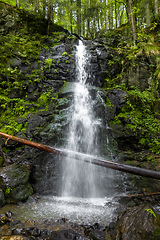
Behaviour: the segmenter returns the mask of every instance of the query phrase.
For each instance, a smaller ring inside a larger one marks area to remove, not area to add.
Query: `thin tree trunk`
[[[71,9],[70,14],[70,28],[71,34],[73,31],[73,27],[72,29],[73,21],[73,14]],[[70,0],[70,4],[72,8],[73,0]]]
[[[111,0],[110,1],[110,5],[109,18],[109,29],[113,29],[113,4]]]
[[[159,12],[158,5],[158,0],[154,0],[154,4],[155,14],[155,18],[157,16]]]
[[[118,19],[117,14],[117,1],[115,0],[115,17],[116,29],[117,27],[117,17]]]
[[[81,35],[81,0],[77,0],[77,33],[80,37]]]
[[[124,5],[122,11],[120,15],[120,21],[119,19],[120,22],[119,24],[121,27],[122,23],[123,15],[124,11]]]
[[[105,0],[105,5],[106,9],[105,16],[105,29],[108,29],[108,12],[107,8],[108,4],[108,0]]]
[[[151,24],[150,15],[150,8],[149,3],[147,0],[146,7],[146,22],[148,28]]]
[[[41,144],[40,144],[21,138],[10,135],[0,132],[0,137],[5,138],[8,140],[12,140],[26,145],[40,149],[46,151],[56,154],[71,158],[73,158],[76,160],[94,164],[100,166],[117,170],[146,177],[148,177],[156,179],[160,179],[160,172],[154,171],[136,167],[118,163],[110,161],[107,160],[102,158],[84,154],[76,152],[70,151],[63,149],[51,148],[53,147]]]
[[[86,9],[87,17],[87,32],[86,37],[89,37],[90,31],[90,16],[89,12],[90,4],[90,0],[88,1],[88,5]]]
[[[47,20],[48,18],[48,24],[47,33],[49,36],[50,30],[50,25],[52,21],[53,23],[53,5],[52,1],[50,2],[48,2],[48,15]]]
[[[128,0],[129,15],[130,15],[131,24],[133,37],[133,44],[135,45],[136,44],[137,36],[136,29],[135,16],[133,10],[133,5],[132,0]]]
[[[43,0],[43,17],[45,20],[46,14],[46,0]]]

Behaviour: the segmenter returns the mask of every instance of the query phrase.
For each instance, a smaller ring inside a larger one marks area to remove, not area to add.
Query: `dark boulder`
[[[160,239],[160,238],[159,215],[155,213],[153,209],[148,205],[139,205],[141,206],[136,206],[127,210],[120,215],[118,220],[113,239],[116,240],[122,240],[120,239],[126,240],[130,239],[135,240],[156,240]]]
[[[8,202],[15,202],[22,201],[26,200],[29,196],[33,194],[33,190],[31,185],[28,183],[30,174],[28,169],[27,166],[15,164],[13,164],[6,167],[1,168],[0,171],[0,188],[4,191],[6,200]],[[4,202],[3,196],[2,195],[2,205]]]

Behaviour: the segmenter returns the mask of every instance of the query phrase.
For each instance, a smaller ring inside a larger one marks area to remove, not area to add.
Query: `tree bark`
[[[158,8],[158,0],[154,0],[154,4],[155,14],[155,18],[157,16],[159,11]]]
[[[43,17],[45,20],[46,12],[46,2],[47,1],[43,0]]]
[[[147,1],[146,6],[146,22],[148,28],[151,24],[150,15],[150,10],[149,1]]]
[[[89,37],[90,31],[90,14],[89,10],[91,6],[90,7],[90,3],[91,5],[90,0],[88,2],[87,8],[86,6],[87,20],[87,32],[86,37]]]
[[[108,0],[105,0],[106,13],[104,14],[106,14],[105,17],[105,29],[108,29],[108,9],[107,11],[108,4]]]
[[[81,35],[81,0],[77,0],[77,33],[80,37]]]
[[[115,24],[116,26],[115,25],[116,29],[118,25],[117,22],[118,19],[117,14],[117,1],[115,0]]]
[[[21,138],[10,135],[0,132],[0,137],[5,138],[8,140],[12,140],[26,145],[40,149],[46,151],[57,154],[67,157],[93,164],[100,166],[117,170],[133,174],[156,179],[160,179],[160,172],[150,170],[136,167],[118,163],[116,162],[109,161],[105,159],[99,157],[95,157],[90,155],[85,154],[71,151],[63,149],[51,148],[53,147],[37,143]]]
[[[135,16],[133,10],[133,5],[132,0],[128,0],[128,9],[130,17],[132,30],[133,38],[133,44],[135,45],[136,44],[137,36],[136,29]]]
[[[111,0],[110,0],[110,4],[109,17],[109,29],[113,29],[113,4]]]

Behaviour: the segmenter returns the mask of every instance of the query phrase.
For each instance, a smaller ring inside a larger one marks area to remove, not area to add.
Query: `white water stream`
[[[97,138],[97,130],[101,123],[101,120],[94,116],[94,112],[93,105],[89,91],[86,84],[87,76],[86,65],[89,61],[85,46],[83,45],[82,41],[79,41],[79,45],[77,46],[76,59],[76,65],[77,81],[74,87],[74,98],[72,107],[68,115],[70,120],[70,124],[68,134],[68,138],[66,148],[73,151],[78,152],[89,154],[96,156],[99,152]],[[86,164],[82,162],[78,162],[73,159],[66,158],[63,165],[63,176],[62,185],[61,196],[78,197],[96,197],[100,196],[99,190],[97,186],[96,186],[98,182],[97,178],[97,174],[96,167],[92,164]]]

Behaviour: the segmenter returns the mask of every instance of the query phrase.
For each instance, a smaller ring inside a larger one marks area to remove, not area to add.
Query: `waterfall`
[[[82,41],[79,41],[79,45],[77,46],[76,57],[76,66],[77,80],[74,86],[74,94],[73,103],[69,113],[68,112],[69,123],[68,136],[67,141],[66,148],[70,150],[82,153],[90,154],[95,156],[99,156],[99,145],[98,141],[99,137],[99,130],[101,126],[101,120],[96,115],[94,111],[94,106],[95,102],[91,98],[89,91],[89,85],[86,83],[88,76],[87,66],[89,66],[89,56],[84,45]],[[63,167],[63,176],[62,183],[61,196],[74,197],[85,197],[89,198],[94,197],[98,197],[102,194],[100,193],[101,187],[100,188],[101,183],[102,173],[99,173],[99,167],[84,162],[76,161],[68,157],[64,160]],[[107,142],[108,140],[107,136],[106,138]]]

